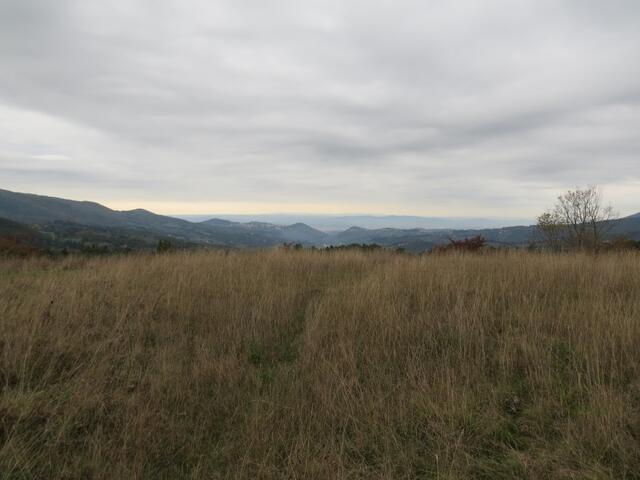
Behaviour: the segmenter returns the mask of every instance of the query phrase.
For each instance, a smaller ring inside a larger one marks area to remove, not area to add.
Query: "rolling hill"
[[[266,247],[289,243],[299,243],[306,246],[319,246],[361,244],[375,244],[390,248],[402,248],[408,251],[417,252],[428,250],[437,245],[478,235],[483,236],[489,245],[522,247],[536,240],[535,226],[517,226],[498,228],[470,229],[380,228],[369,229],[355,226],[336,232],[324,232],[301,222],[285,225],[255,221],[242,223],[226,219],[214,218],[197,222],[161,215],[142,209],[116,211],[95,202],[67,200],[59,198],[0,190],[0,219],[0,235],[8,235],[11,230],[37,237],[51,246],[75,249],[88,245],[101,245],[112,250],[125,249],[153,249],[160,239],[168,239],[180,246]],[[640,213],[615,221],[611,236],[624,236],[640,241]]]
[[[196,223],[172,217],[160,215],[141,209],[122,211],[113,210],[95,202],[77,201],[45,196],[0,190],[0,218],[32,227],[45,234],[51,243],[58,244],[62,238],[65,244],[74,237],[78,238],[80,243],[116,244],[128,248],[132,244],[138,248],[142,246],[153,247],[161,237],[180,243],[230,247],[263,247],[276,245],[286,242],[297,242],[307,245],[318,244],[327,238],[327,234],[303,224],[284,226],[258,222],[240,223],[217,219]]]

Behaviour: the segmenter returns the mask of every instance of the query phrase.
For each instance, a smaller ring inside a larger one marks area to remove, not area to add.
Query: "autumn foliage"
[[[475,236],[470,238],[466,238],[462,240],[458,240],[450,239],[448,244],[436,246],[432,251],[434,253],[441,254],[441,253],[464,252],[478,252],[485,246],[486,242],[482,236]]]

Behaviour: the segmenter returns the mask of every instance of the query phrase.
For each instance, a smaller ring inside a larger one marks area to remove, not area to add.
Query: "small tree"
[[[537,220],[537,230],[546,246],[552,249],[558,250],[563,248],[574,249],[597,249],[613,226],[613,221],[616,217],[612,207],[603,205],[600,191],[596,186],[569,191],[563,195],[559,196],[553,209],[542,214]]]

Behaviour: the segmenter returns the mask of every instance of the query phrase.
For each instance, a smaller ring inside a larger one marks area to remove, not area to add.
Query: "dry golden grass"
[[[0,476],[4,479],[267,478],[328,479],[423,478],[640,479],[640,254],[594,256],[524,254],[412,256],[378,252],[267,252],[200,253],[57,260],[0,260]]]

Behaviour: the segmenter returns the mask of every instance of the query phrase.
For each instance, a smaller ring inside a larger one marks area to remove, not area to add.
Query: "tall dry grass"
[[[598,256],[525,254],[409,256],[378,252],[269,252],[200,253],[58,260],[0,260],[0,477],[5,479],[266,478],[431,478],[640,479],[640,254]]]

